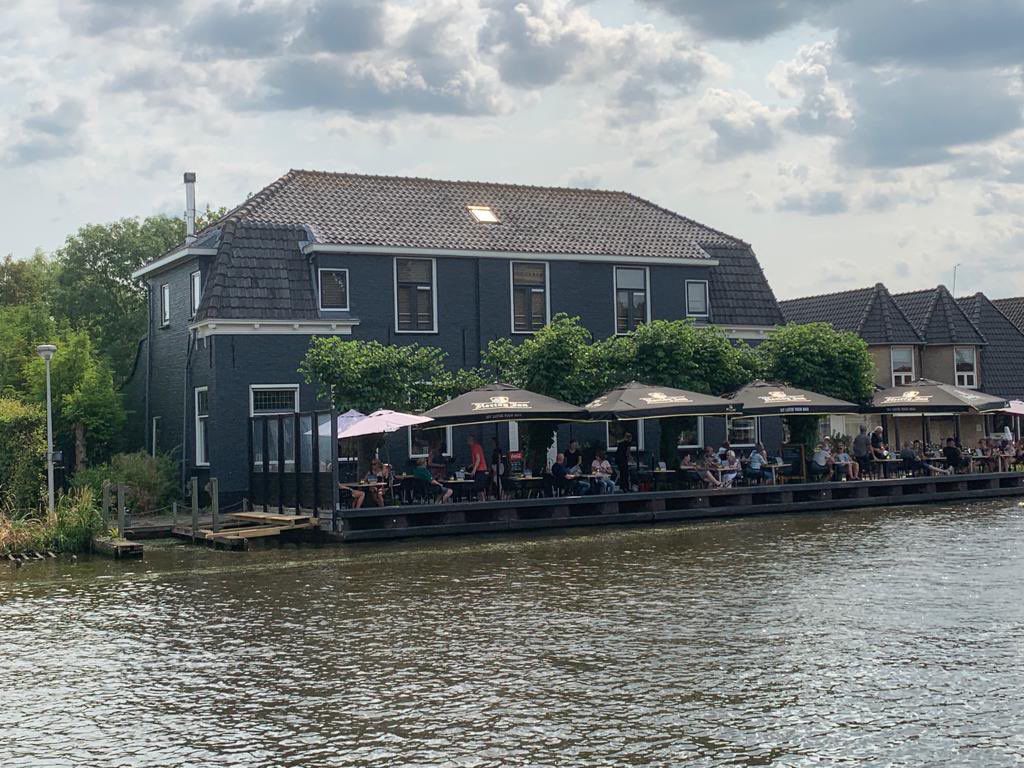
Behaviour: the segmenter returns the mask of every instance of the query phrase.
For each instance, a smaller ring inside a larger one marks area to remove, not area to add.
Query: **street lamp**
[[[52,417],[50,372],[50,361],[56,350],[56,346],[49,344],[43,344],[36,347],[37,354],[45,361],[46,371],[47,434],[47,464],[48,486],[48,505],[50,514],[54,512],[55,504],[53,446]]]

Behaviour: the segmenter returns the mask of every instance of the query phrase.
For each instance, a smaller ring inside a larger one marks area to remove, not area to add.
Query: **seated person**
[[[389,476],[387,465],[384,465],[379,459],[375,458],[371,461],[370,470],[365,479],[366,483],[387,483]],[[385,487],[380,485],[371,485],[367,492],[374,505],[380,507],[384,507],[384,495]]]
[[[594,484],[599,493],[613,493],[618,489],[612,479],[613,475],[613,471],[610,463],[607,459],[604,449],[597,449],[596,453],[591,466],[591,474],[595,475]]]
[[[729,450],[731,450],[731,445],[727,439],[720,447],[717,452],[717,456],[720,461],[724,460]]]
[[[722,473],[721,487],[732,487],[736,477],[741,473],[741,464],[734,451],[728,450],[721,465]]]
[[[693,460],[693,456],[690,452],[686,452],[683,456],[679,468],[680,474],[684,482],[690,485],[694,485],[701,482],[703,478],[701,470]]]
[[[772,476],[771,470],[767,468],[768,462],[767,453],[762,443],[758,442],[748,457],[748,464],[744,471],[744,475],[748,480],[753,481],[770,480]]]
[[[579,473],[577,466],[571,470],[566,466],[564,453],[559,452],[556,456],[556,460],[550,469],[556,488],[561,489],[569,495],[576,496],[587,495],[590,486],[578,477]]]
[[[809,465],[811,479],[826,480],[831,480],[834,463],[834,459],[825,447],[824,443],[818,443]]]
[[[440,442],[436,442],[431,445],[427,461],[428,468],[435,480],[444,481],[448,476],[448,460],[444,453],[444,447]]]
[[[721,462],[712,447],[709,446],[704,449],[704,454],[702,458],[703,473],[702,478],[709,488],[718,488],[722,487],[722,483],[719,477],[719,470],[721,466]]]
[[[360,509],[364,503],[366,495],[364,491],[352,487],[343,483],[339,482],[338,486],[341,493],[341,498],[351,497],[352,501],[351,507],[354,509]]]
[[[412,473],[413,477],[425,484],[427,494],[435,498],[440,494],[442,502],[447,502],[451,500],[454,491],[436,480],[429,469],[426,464],[426,460],[421,458],[417,461]]]
[[[949,474],[965,468],[969,463],[964,457],[960,449],[956,445],[953,437],[946,439],[946,444],[943,450],[943,455],[946,459],[947,464],[946,468]]]
[[[565,459],[565,467],[570,470],[582,466],[582,458],[578,446],[578,442],[574,439],[569,441],[568,448],[564,453]]]
[[[834,459],[835,465],[842,465],[841,468],[847,478],[853,480],[858,480],[860,477],[860,469],[859,464],[849,453],[845,444],[837,444],[837,453]]]
[[[933,474],[951,474],[953,470],[948,468],[939,468],[931,464],[924,461],[922,446],[920,440],[914,440],[911,446],[905,446],[900,452],[900,458],[903,460],[905,468],[913,472],[918,472],[923,470],[927,470]]]

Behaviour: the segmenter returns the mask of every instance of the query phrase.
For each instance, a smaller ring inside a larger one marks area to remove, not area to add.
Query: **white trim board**
[[[217,256],[217,248],[190,248],[186,247],[175,251],[164,256],[149,264],[142,266],[131,274],[132,279],[139,279],[145,276],[172,266],[180,261],[199,256]]]
[[[544,261],[601,262],[626,266],[637,264],[651,264],[689,266],[718,266],[718,260],[710,258],[703,259],[641,256],[619,256],[580,254],[532,253],[530,252],[420,248],[385,246],[316,244],[310,244],[302,248],[304,254],[316,253],[361,254],[408,257],[459,258],[481,258]]]
[[[359,320],[345,319],[304,320],[300,321],[235,319],[212,319],[190,324],[189,329],[196,332],[199,339],[220,335],[351,335],[353,326],[359,325]]]

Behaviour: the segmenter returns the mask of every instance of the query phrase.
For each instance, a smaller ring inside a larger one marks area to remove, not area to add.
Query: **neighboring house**
[[[980,367],[983,374],[983,390],[1012,400],[1024,400],[1024,328],[1017,325],[1000,309],[1001,301],[991,301],[980,291],[972,296],[958,299],[958,304],[988,341],[981,350]]]
[[[442,348],[453,367],[475,366],[488,342],[501,337],[526,338],[560,312],[578,316],[597,338],[627,332],[649,319],[686,319],[722,326],[731,337],[755,342],[784,320],[750,245],[627,193],[590,190],[299,171],[292,170],[181,246],[136,271],[150,290],[150,326],[143,365],[147,448],[167,452],[184,461],[184,475],[209,470],[225,494],[243,494],[247,486],[249,416],[307,411],[326,405],[296,371],[314,335],[335,335],[392,344],[418,343]],[[393,439],[390,454],[396,466],[424,450],[416,436]],[[684,443],[724,440],[725,422],[717,426],[696,423]],[[737,418],[731,433],[746,443],[757,439],[758,422]],[[514,431],[502,433],[502,441],[516,443]],[[449,447],[465,443],[448,435]]]
[[[913,292],[893,295],[880,283],[875,287],[779,302],[788,322],[828,322],[838,329],[855,332],[866,341],[875,363],[875,384],[880,387],[905,385],[921,377],[1012,398],[1015,385],[1010,382],[1024,357],[1024,334],[1013,334],[1006,318],[983,296],[957,301],[944,286]],[[960,421],[962,439],[984,435],[988,424],[990,432],[997,423],[991,418],[963,417]],[[955,433],[956,419],[938,416],[930,419],[929,435],[933,440]],[[916,418],[901,418],[900,434],[903,439],[921,438],[921,427]],[[849,433],[857,420],[849,418],[847,427]],[[988,335],[999,338],[993,345]]]
[[[1024,333],[1024,297],[1017,297],[1013,298],[997,299],[992,302],[998,310],[1012,322],[1019,329]]]

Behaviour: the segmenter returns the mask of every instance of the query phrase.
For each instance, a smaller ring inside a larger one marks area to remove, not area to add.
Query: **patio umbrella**
[[[586,410],[553,398],[501,383],[494,383],[468,392],[428,411],[423,415],[433,420],[428,428],[508,421],[562,421],[585,420],[587,416]]]
[[[777,382],[756,381],[725,397],[742,405],[743,416],[784,415],[812,415],[851,414],[860,412],[860,406],[853,403]]]
[[[403,428],[427,423],[433,420],[428,417],[402,413],[390,410],[378,410],[346,427],[343,431],[339,429],[338,435],[339,439],[345,439],[357,437],[391,433]]]
[[[985,413],[999,411],[1007,408],[1009,404],[1006,399],[981,392],[925,379],[920,379],[905,386],[891,387],[876,392],[867,410],[871,412],[894,414],[965,413],[970,412]]]
[[[1013,400],[1009,402],[1008,407],[1001,409],[999,412],[1017,416],[1024,416],[1024,401],[1018,400]]]
[[[366,418],[365,414],[351,408],[350,410],[337,416],[337,430],[339,434],[359,421]],[[329,419],[320,425],[318,433],[321,437],[329,437],[331,434],[331,424]],[[304,434],[311,434],[313,430],[309,430]]]
[[[628,420],[644,418],[664,418],[682,416],[725,415],[739,411],[740,403],[734,401],[679,389],[630,382],[605,393],[586,405],[585,409],[591,418],[599,420]]]

